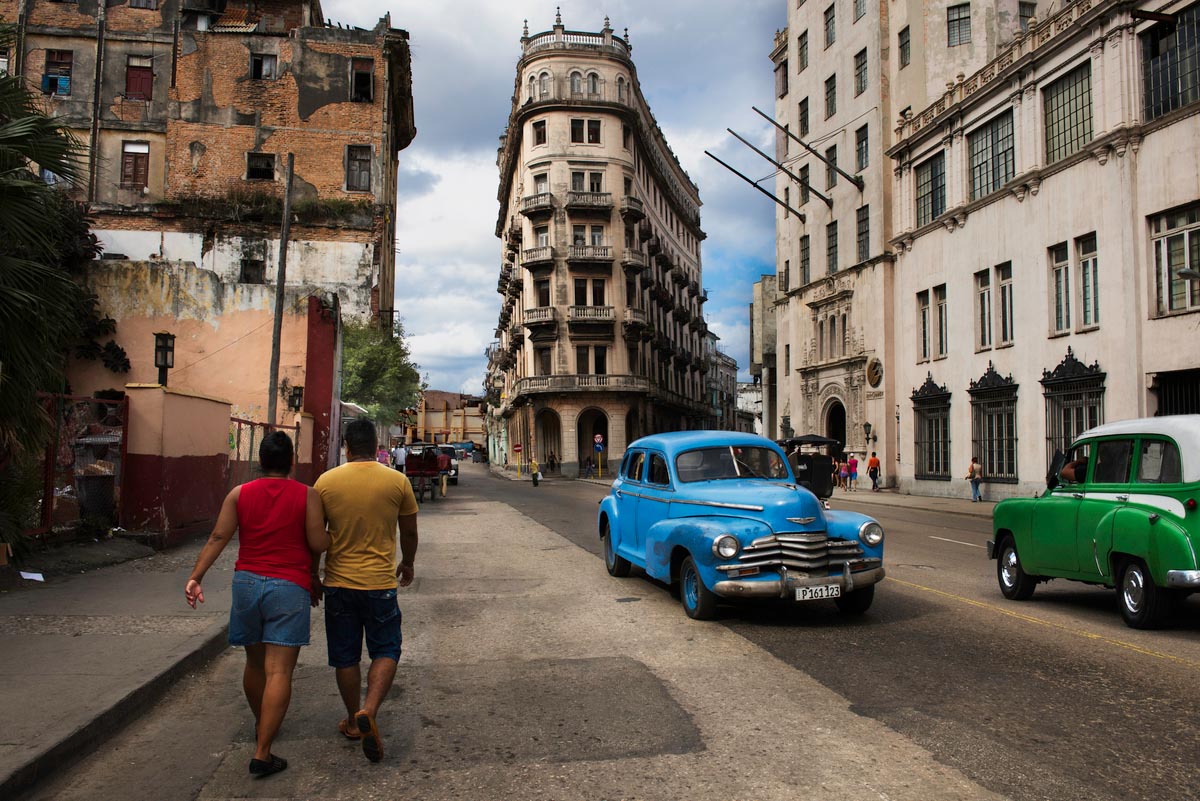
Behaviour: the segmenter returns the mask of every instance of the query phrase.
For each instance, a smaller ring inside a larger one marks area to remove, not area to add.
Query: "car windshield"
[[[726,446],[694,450],[680,454],[676,459],[676,467],[680,482],[686,482],[744,478],[789,479],[789,473],[783,458],[774,450],[762,447]]]

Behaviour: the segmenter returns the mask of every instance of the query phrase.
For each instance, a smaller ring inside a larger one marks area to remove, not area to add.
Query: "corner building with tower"
[[[599,33],[567,31],[559,18],[551,31],[522,37],[510,117],[497,154],[500,179],[496,233],[502,242],[498,291],[503,297],[495,339],[488,350],[488,431],[493,461],[526,462],[533,457],[545,472],[553,455],[557,470],[568,476],[577,476],[586,460],[616,465],[629,442],[650,433],[708,427],[711,413],[706,391],[712,345],[702,313],[706,295],[701,283],[699,193],[668,145],[640,89],[628,37],[615,36],[607,19]]]

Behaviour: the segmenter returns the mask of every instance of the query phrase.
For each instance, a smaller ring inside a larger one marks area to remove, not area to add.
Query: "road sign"
[[[522,452],[522,445],[520,444],[514,444],[513,447],[513,452],[518,453]]]
[[[594,434],[594,441],[597,445],[604,443],[604,438],[603,434]]]
[[[604,446],[602,442],[597,441],[594,445],[594,450],[599,453],[604,451]]]

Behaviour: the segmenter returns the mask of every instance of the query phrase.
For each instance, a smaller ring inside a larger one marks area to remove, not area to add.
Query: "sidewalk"
[[[191,610],[183,599],[183,587],[202,542],[78,575],[48,575],[46,583],[0,594],[0,707],[5,721],[0,738],[0,798],[11,798],[47,774],[59,770],[87,754],[115,730],[147,709],[175,682],[225,648],[232,558],[224,557],[205,580],[206,604],[198,611]]]

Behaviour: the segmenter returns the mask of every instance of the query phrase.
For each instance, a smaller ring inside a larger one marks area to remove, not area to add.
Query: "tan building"
[[[619,460],[629,442],[647,433],[704,427],[710,419],[704,378],[709,368],[701,279],[699,193],[670,149],[641,92],[628,39],[615,36],[607,20],[601,32],[566,31],[559,17],[551,31],[522,37],[511,115],[498,153],[500,210],[496,230],[503,243],[498,290],[504,297],[495,343],[489,349],[489,430],[492,460],[514,462],[534,456],[543,464],[552,452],[567,476],[574,475],[583,460],[597,457],[594,444],[599,438],[605,462]]]
[[[1200,412],[1200,349],[1195,345],[1200,292],[1200,2],[1124,3],[1113,0],[1075,0],[1032,22],[987,62],[899,120],[891,155],[898,179],[894,200],[896,266],[896,383],[901,396],[901,488],[925,495],[966,495],[962,477],[973,454],[982,460],[985,497],[1021,495],[1043,488],[1049,459],[1087,427],[1133,417]]]
[[[776,77],[776,119],[788,129],[777,137],[777,158],[791,172],[777,175],[776,194],[799,213],[776,208],[778,302],[775,382],[777,397],[773,398],[764,363],[764,423],[768,436],[815,433],[837,439],[847,451],[880,453],[886,485],[896,485],[900,402],[895,374],[898,327],[893,239],[894,164],[885,155],[893,143],[893,119],[908,108],[919,109],[959,72],[977,70],[1011,38],[1038,4],[1008,0],[970,3],[939,0],[831,0],[823,3],[787,3],[788,27],[776,34],[771,55]]]

